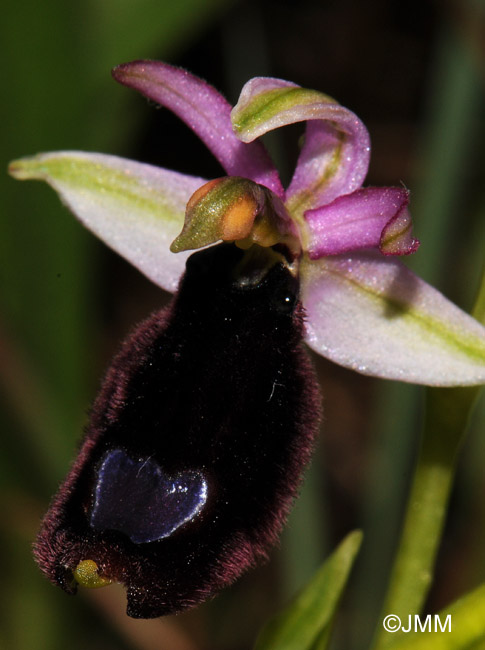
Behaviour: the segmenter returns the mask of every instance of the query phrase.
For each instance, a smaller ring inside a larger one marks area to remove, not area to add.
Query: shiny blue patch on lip
[[[201,511],[207,500],[208,485],[201,472],[191,471],[184,471],[172,476],[167,475],[151,457],[134,461],[122,449],[115,449],[106,454],[98,472],[95,493],[95,499],[90,518],[91,526],[97,531],[114,530],[124,533],[135,543],[149,543],[168,537],[183,525],[194,519]]]

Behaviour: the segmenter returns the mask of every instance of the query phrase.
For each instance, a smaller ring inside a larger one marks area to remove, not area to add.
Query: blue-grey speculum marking
[[[106,454],[98,471],[94,503],[90,518],[91,525],[96,531],[114,530],[124,533],[135,543],[149,543],[168,537],[183,525],[196,517],[206,504],[208,487],[203,475],[196,471],[184,471],[171,476],[165,473],[154,459],[149,458],[133,460],[121,449],[114,449]]]

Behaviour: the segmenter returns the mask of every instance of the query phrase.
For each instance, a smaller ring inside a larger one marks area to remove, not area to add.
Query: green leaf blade
[[[275,617],[264,627],[257,640],[254,650],[324,650],[329,641],[332,623],[344,588],[362,540],[362,533],[358,530],[348,535],[336,550],[326,561],[308,585],[287,608]]]
[[[465,650],[482,647],[481,643],[485,643],[485,585],[481,585],[476,589],[453,603],[439,613],[437,617],[445,631],[441,631],[439,624],[435,632],[434,619],[432,614],[432,631],[424,631],[410,632],[405,638],[401,634],[394,643],[388,645],[394,650]],[[444,624],[450,616],[451,631]]]

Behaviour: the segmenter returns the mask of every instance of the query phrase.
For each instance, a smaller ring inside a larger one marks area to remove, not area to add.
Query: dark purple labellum
[[[79,455],[46,516],[35,547],[35,557],[45,574],[69,593],[75,593],[74,571],[79,567],[97,570],[102,579],[121,582],[127,587],[128,615],[147,618],[178,612],[200,603],[237,578],[245,569],[266,558],[269,547],[277,540],[312,450],[320,415],[320,401],[313,371],[302,345],[303,311],[298,299],[298,285],[285,263],[240,265],[244,253],[231,244],[217,246],[191,255],[177,294],[167,308],[151,316],[128,337],[112,364],[93,407],[91,418]]]
[[[133,461],[122,449],[116,449],[107,453],[100,467],[96,484],[94,504],[91,511],[90,524],[96,530],[115,530],[125,533],[134,543],[146,543],[163,539],[176,531],[179,527],[195,518],[203,507],[207,499],[207,484],[201,474],[192,472],[183,472],[173,477],[165,475],[157,463],[150,458]]]

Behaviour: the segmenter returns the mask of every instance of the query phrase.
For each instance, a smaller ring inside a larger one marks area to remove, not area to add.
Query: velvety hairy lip
[[[112,364],[93,408],[91,421],[78,458],[48,512],[35,547],[36,560],[48,577],[70,593],[75,593],[72,576],[79,563],[93,561],[103,579],[122,582],[127,588],[128,614],[134,617],[154,617],[183,610],[215,594],[249,567],[266,558],[283,525],[309,459],[320,416],[320,404],[315,376],[301,343],[303,311],[298,299],[298,283],[284,264],[278,263],[267,269],[240,271],[243,253],[232,244],[217,246],[192,255],[178,293],[168,308],[152,315],[130,335]],[[187,499],[175,504],[167,484],[171,480],[182,489],[188,488]]]

